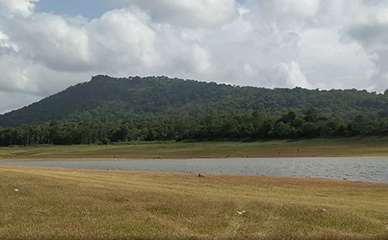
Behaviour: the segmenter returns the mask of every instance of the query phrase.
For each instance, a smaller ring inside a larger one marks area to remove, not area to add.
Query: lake
[[[149,171],[172,172],[186,172],[190,173],[248,175],[277,176],[306,177],[330,179],[344,179],[352,181],[356,181],[380,183],[388,183],[388,158],[360,157],[356,158],[242,158],[204,159],[180,159],[176,160],[170,159],[144,160],[116,160],[94,161],[42,161],[20,162],[4,162],[0,163],[2,165],[36,166],[41,167],[62,167],[74,169],[94,169],[117,170]]]

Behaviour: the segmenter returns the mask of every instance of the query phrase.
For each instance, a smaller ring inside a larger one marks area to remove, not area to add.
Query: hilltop
[[[90,81],[72,86],[65,90],[23,108],[4,114],[0,116],[0,126],[15,126],[38,122],[46,122],[55,120],[70,121],[81,121],[116,122],[153,116],[201,116],[214,113],[227,112],[256,112],[275,116],[291,110],[299,113],[303,113],[312,108],[323,114],[339,116],[344,119],[350,119],[358,115],[371,114],[385,117],[388,113],[388,96],[384,94],[370,93],[364,90],[309,90],[300,88],[288,89],[269,89],[253,87],[244,87],[182,79],[163,77],[139,77],[117,78],[99,75],[94,77]]]

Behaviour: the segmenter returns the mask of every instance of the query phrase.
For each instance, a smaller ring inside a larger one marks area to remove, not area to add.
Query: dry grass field
[[[23,159],[23,160],[44,159],[116,159],[169,158],[179,159],[180,158],[198,158],[251,157],[331,157],[372,156],[388,156],[388,137],[359,137],[357,138],[310,139],[294,141],[281,140],[271,141],[249,142],[145,142],[125,143],[117,145],[89,145],[55,146],[48,145],[42,146],[12,147],[0,148],[0,161]]]
[[[208,175],[199,178],[196,174],[156,173],[142,172],[80,170],[0,166],[0,239],[18,240],[25,239],[39,240],[58,239],[92,240],[107,239],[115,240],[126,239],[319,239],[388,239],[388,185],[326,180],[265,177]],[[237,212],[245,211],[242,215]]]

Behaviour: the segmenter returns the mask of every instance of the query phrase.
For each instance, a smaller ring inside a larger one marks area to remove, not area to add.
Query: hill
[[[69,87],[68,89],[25,107],[5,114],[0,115],[0,126],[15,126],[37,122],[46,122],[55,120],[78,121],[83,121],[87,120],[103,122],[111,122],[142,118],[158,115],[179,116],[201,116],[217,112],[240,111],[257,111],[261,113],[273,115],[280,115],[289,110],[301,113],[305,112],[309,109],[314,108],[321,113],[338,116],[344,119],[350,119],[358,115],[370,114],[384,117],[388,115],[388,96],[384,94],[370,93],[366,91],[350,90],[310,90],[298,88],[290,89],[270,89],[251,87],[244,87],[202,82],[191,80],[173,79],[166,77],[143,77],[115,78],[100,75],[94,77],[88,82]]]

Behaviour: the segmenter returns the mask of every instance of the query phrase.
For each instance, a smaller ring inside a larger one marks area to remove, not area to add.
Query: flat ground
[[[43,146],[13,147],[0,148],[0,161],[22,159],[26,160],[41,159],[114,159],[169,158],[208,158],[213,157],[217,158],[232,157],[341,157],[364,156],[388,156],[388,137],[359,137],[355,138],[312,139],[293,141],[280,140],[274,141],[248,142],[144,142],[126,143],[115,145],[84,145],[62,146],[53,146],[47,145]]]
[[[198,177],[194,174],[156,173],[116,171],[99,171],[0,166],[0,239],[18,240],[23,239],[86,239],[220,239],[388,239],[388,185],[325,180],[265,177],[208,175],[204,177]],[[246,211],[240,215],[236,211]]]
[[[23,239],[41,240],[52,239],[98,240],[103,239],[298,239],[388,239],[388,185],[326,180],[266,177],[208,175],[202,178],[192,174],[78,170],[0,166],[0,239],[18,240]],[[174,142],[128,143],[116,145],[48,146],[16,147],[0,148],[0,161],[75,159],[192,158],[221,157],[273,157],[388,156],[388,137],[367,137],[365,138],[309,139],[296,141],[236,142]]]

